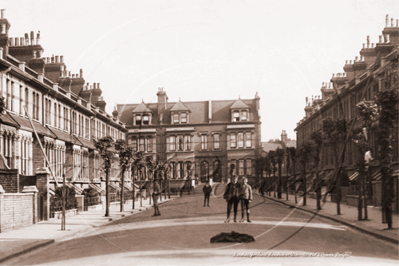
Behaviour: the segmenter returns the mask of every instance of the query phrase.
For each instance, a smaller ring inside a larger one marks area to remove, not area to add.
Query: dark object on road
[[[211,238],[210,242],[212,243],[223,242],[238,242],[240,243],[245,242],[243,243],[253,242],[255,241],[254,237],[247,234],[241,234],[233,231],[230,233],[221,233]]]

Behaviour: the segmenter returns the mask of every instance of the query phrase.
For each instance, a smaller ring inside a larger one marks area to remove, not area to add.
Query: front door
[[[201,163],[200,172],[201,183],[205,183],[205,182],[209,181],[209,166],[207,162],[205,161],[204,161]]]
[[[215,161],[214,163],[213,178],[213,182],[221,182],[221,176],[222,178],[221,171],[221,165],[220,161]]]

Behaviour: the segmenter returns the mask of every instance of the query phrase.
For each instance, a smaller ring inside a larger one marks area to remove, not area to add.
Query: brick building
[[[34,175],[37,169],[48,167],[58,181],[62,181],[62,175],[65,171],[66,178],[71,181],[78,191],[92,183],[100,184],[102,175],[100,168],[100,159],[92,141],[93,137],[98,138],[108,135],[115,139],[124,139],[126,130],[123,123],[105,112],[106,103],[101,96],[102,91],[98,82],[91,85],[85,82],[82,69],[79,74],[71,74],[63,60],[63,56],[41,57],[44,50],[40,43],[40,32],[36,35],[32,32],[22,37],[9,37],[10,24],[4,15],[2,9],[0,23],[0,86],[1,94],[5,100],[6,111],[0,115],[0,167],[5,171],[16,169],[19,175],[27,176]],[[39,138],[48,158],[48,164],[40,146]],[[113,171],[113,178],[119,178],[117,171]],[[30,122],[29,117],[33,122],[33,128]]]
[[[142,151],[146,154],[156,156],[161,161],[166,161],[171,164],[171,180],[184,180],[189,178],[189,173],[193,177],[197,176],[202,183],[211,178],[214,182],[225,182],[230,174],[230,165],[235,165],[234,175],[249,177],[251,182],[255,182],[254,160],[261,155],[260,108],[259,104],[260,98],[257,94],[254,99],[243,99],[231,100],[182,102],[179,98],[178,102],[168,102],[168,98],[163,88],[159,88],[157,94],[159,100],[155,103],[118,104],[114,114],[125,124],[128,131],[126,136],[128,143],[137,151]],[[192,171],[187,170],[190,163]]]
[[[322,82],[321,92],[321,96],[313,97],[310,101],[306,98],[305,116],[296,126],[298,148],[300,148],[306,140],[310,138],[311,134],[314,130],[321,129],[323,119],[328,117],[345,119],[348,125],[354,120],[357,110],[355,105],[363,100],[373,100],[379,91],[383,90],[390,84],[398,84],[397,75],[388,76],[388,72],[391,70],[397,71],[398,67],[399,31],[398,20],[389,19],[387,14],[386,21],[386,25],[379,37],[379,43],[369,43],[369,37],[360,51],[360,56],[356,56],[354,60],[347,60],[343,68],[344,73],[333,74],[330,82]],[[356,181],[358,175],[355,156],[356,150],[355,144],[350,139],[347,143],[344,159],[344,166],[350,181]],[[380,164],[375,132],[368,132],[369,138],[369,144],[374,161],[370,166],[370,172],[374,186],[381,181]],[[321,159],[322,177],[329,179],[332,175],[335,163],[335,159],[332,152],[331,147],[323,146]],[[398,169],[398,127],[393,129],[393,140],[394,154],[392,161],[394,169]],[[361,125],[362,121],[358,120],[354,127]],[[396,179],[396,207],[397,205],[397,177]],[[377,204],[380,199],[374,199]],[[399,175],[397,170],[394,175]],[[311,172],[313,169],[307,169]]]

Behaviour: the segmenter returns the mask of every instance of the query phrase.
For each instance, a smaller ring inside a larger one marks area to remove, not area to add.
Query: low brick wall
[[[36,223],[37,205],[37,199],[35,193],[0,193],[0,232],[3,232],[29,226]]]

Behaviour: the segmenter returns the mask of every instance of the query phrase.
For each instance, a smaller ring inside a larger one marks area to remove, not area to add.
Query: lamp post
[[[288,188],[289,190],[288,181],[288,155],[286,151],[284,153],[284,161],[286,168],[286,176],[285,174],[286,178],[285,182],[286,186],[286,200],[288,200]]]

